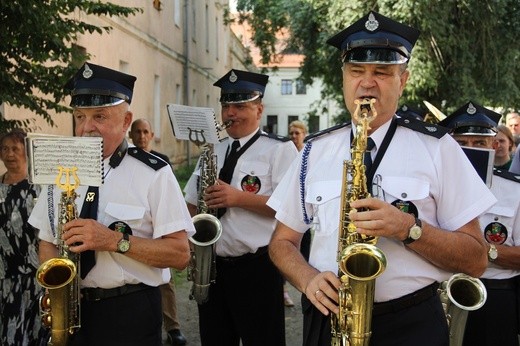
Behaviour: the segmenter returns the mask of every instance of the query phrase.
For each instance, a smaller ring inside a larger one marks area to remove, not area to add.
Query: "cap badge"
[[[467,109],[467,113],[470,114],[475,114],[477,110],[476,109],[472,103],[470,103]]]
[[[404,106],[403,104],[402,109],[405,113],[408,109],[409,108],[405,105]]]
[[[88,79],[92,77],[93,76],[93,72],[88,65],[89,64],[85,64],[84,71],[83,70],[82,76],[86,79]]]
[[[235,83],[238,79],[237,75],[233,72],[235,71],[231,71],[231,73],[229,77],[229,81],[232,83]]]
[[[374,31],[378,28],[379,24],[379,23],[376,19],[373,13],[371,12],[369,15],[368,19],[365,24],[365,28],[369,31]]]

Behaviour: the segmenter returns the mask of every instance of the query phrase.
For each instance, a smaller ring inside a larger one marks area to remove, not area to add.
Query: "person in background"
[[[514,137],[520,135],[520,114],[517,112],[511,112],[506,115],[506,120],[505,124],[510,130]]]
[[[520,299],[517,294],[517,279],[520,274],[520,221],[520,177],[503,170],[495,170],[491,182],[491,190],[498,202],[479,217],[480,225],[486,242],[489,263],[486,270],[481,277],[487,291],[487,299],[485,303],[479,310],[469,311],[463,342],[466,346],[479,345],[483,346],[502,345],[510,346],[519,345],[518,334],[519,318],[517,308]],[[496,127],[501,115],[470,101],[438,124],[448,128],[452,136],[461,146],[486,149],[493,149],[500,133]],[[510,135],[509,128],[502,126]],[[507,149],[508,145],[502,145]]]
[[[414,108],[404,104],[396,111],[396,115],[403,118],[414,119],[420,121],[425,121],[425,118],[427,114],[425,111]]]
[[[296,120],[292,121],[289,125],[289,137],[291,140],[295,145],[298,151],[302,151],[304,144],[304,140],[308,133],[307,128],[307,127],[302,121]]]
[[[493,143],[495,151],[494,167],[497,169],[502,170],[508,171],[511,165],[513,156],[516,149],[515,143],[511,132],[507,126],[503,125],[497,125],[496,128],[497,132]]]
[[[296,147],[285,138],[266,134],[259,129],[264,106],[262,100],[268,80],[267,75],[233,69],[213,84],[221,89],[222,122],[232,122],[226,130],[230,138],[214,145],[219,174],[218,183],[207,188],[203,197],[208,209],[217,209],[223,232],[216,243],[216,281],[210,285],[208,301],[199,305],[199,326],[202,346],[213,345],[239,346],[240,340],[245,346],[285,345],[285,327],[282,277],[269,258],[267,247],[275,226],[274,211],[265,204],[291,163],[297,155]],[[185,189],[188,207],[192,215],[197,214],[199,173],[198,168],[190,178]]]
[[[170,269],[164,269],[165,280],[169,282],[159,286],[161,292],[163,317],[163,329],[166,331],[169,342],[173,345],[185,345],[187,341],[180,329],[180,324],[177,315],[177,305],[175,295],[175,288],[174,283],[171,279],[171,273]],[[165,155],[152,149],[152,142],[154,138],[154,132],[148,119],[141,118],[134,121],[131,126],[129,136],[135,146],[160,158],[173,168],[167,155]]]
[[[1,177],[0,194],[0,344],[8,346],[13,345],[19,346],[36,345],[41,325],[38,300],[43,293],[42,287],[36,283],[36,272],[39,265],[38,258],[38,242],[37,231],[27,222],[41,189],[39,185],[34,185],[29,182],[27,177],[28,171],[25,149],[25,141],[26,133],[19,129],[15,129],[0,136],[0,157],[7,170]]]
[[[472,276],[480,276],[487,266],[486,249],[477,218],[497,201],[482,181],[458,144],[441,127],[412,119],[400,118],[395,115],[398,103],[409,76],[407,65],[420,32],[415,29],[372,11],[327,41],[341,51],[343,91],[346,106],[351,115],[356,113],[356,102],[373,102],[378,116],[369,123],[365,160],[367,188],[372,197],[363,196],[349,201],[350,213],[340,216],[340,204],[348,195],[348,187],[343,189],[343,161],[351,159],[351,143],[358,129],[350,124],[339,125],[309,137],[300,157],[294,162],[269,200],[268,205],[275,209],[278,223],[269,246],[271,259],[290,283],[303,293],[304,324],[303,345],[331,345],[331,313],[338,314],[338,292],[340,285],[337,256],[340,219],[344,217],[357,233],[377,237],[377,246],[386,256],[386,268],[375,280],[375,292],[371,323],[370,346],[386,345],[412,346],[421,345],[449,345],[449,332],[446,317],[438,292],[439,282],[447,280],[453,273],[463,272]],[[309,261],[305,260],[299,251],[300,240],[311,223],[315,225]]]
[[[164,268],[185,269],[190,257],[188,239],[195,231],[180,188],[171,168],[165,162],[137,147],[129,147],[125,138],[132,121],[132,113],[129,109],[136,77],[92,63],[85,63],[64,87],[70,90],[76,136],[94,136],[103,138],[104,183],[98,187],[79,186],[76,190],[80,198],[75,199],[80,216],[62,225],[64,244],[68,246],[69,251],[81,254],[81,328],[72,337],[72,345],[162,345],[162,314],[160,285],[168,282],[163,278]],[[61,191],[52,184],[41,191],[46,198],[39,198],[29,220],[30,224],[39,229],[40,246],[39,257],[41,262],[57,257],[57,241],[54,230],[58,227],[58,209]]]

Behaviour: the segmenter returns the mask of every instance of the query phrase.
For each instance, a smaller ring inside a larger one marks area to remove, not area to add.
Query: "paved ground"
[[[195,301],[189,300],[189,291],[191,287],[191,282],[186,281],[185,272],[175,274],[177,308],[178,306],[178,316],[180,320],[181,329],[188,341],[188,345],[193,346],[200,345],[200,340],[198,330],[198,320],[197,305]],[[286,338],[287,346],[300,346],[302,343],[302,319],[300,297],[300,293],[290,285],[288,284],[289,292],[295,304],[295,307],[285,308],[286,334]],[[163,334],[164,345],[169,345],[166,339],[166,334]]]

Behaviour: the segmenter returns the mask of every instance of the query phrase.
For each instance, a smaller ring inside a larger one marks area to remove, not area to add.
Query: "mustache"
[[[102,135],[98,132],[89,132],[88,133],[84,133],[83,132],[82,137],[102,137]]]

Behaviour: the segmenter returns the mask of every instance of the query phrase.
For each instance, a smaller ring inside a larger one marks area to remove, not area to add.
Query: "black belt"
[[[386,313],[395,312],[417,305],[430,298],[437,294],[437,292],[439,285],[436,281],[430,285],[402,297],[385,302],[379,303],[374,303],[373,312],[373,316],[381,315]]]
[[[265,247],[261,247],[254,253],[248,253],[240,256],[234,257],[225,257],[217,256],[217,261],[221,261],[222,263],[231,264],[235,264],[239,262],[248,261],[259,257],[267,253],[268,251],[268,246],[263,246]]]
[[[515,278],[503,279],[486,279],[482,278],[480,279],[484,285],[487,289],[508,290],[515,290],[517,286],[516,285],[516,280]]]
[[[85,288],[81,289],[82,298],[88,301],[97,301],[105,299],[112,298],[137,292],[153,288],[154,287],[150,286],[140,283],[138,284],[127,284],[123,286],[108,289],[98,288]]]

